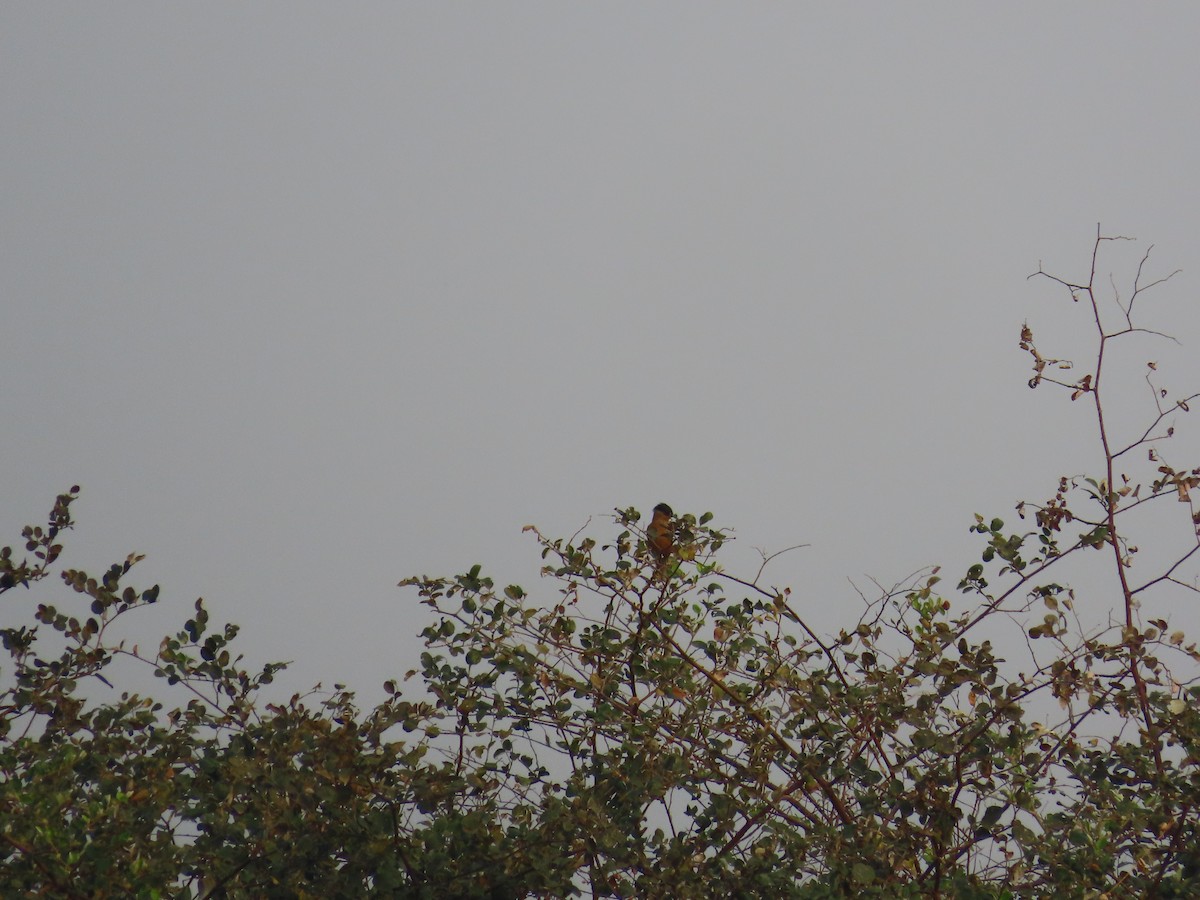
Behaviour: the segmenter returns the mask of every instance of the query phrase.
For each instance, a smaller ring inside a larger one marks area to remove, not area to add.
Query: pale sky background
[[[1146,341],[1133,350],[1123,401],[1148,403],[1142,365],[1155,358],[1168,387],[1199,389],[1200,115],[1200,5],[1090,3],[685,4],[7,3],[0,7],[0,322],[1,543],[17,543],[22,524],[43,521],[56,493],[82,485],[65,564],[99,571],[133,551],[148,554],[132,583],[163,585],[160,607],[130,623],[136,637],[173,631],[204,595],[215,619],[240,622],[249,660],[294,659],[288,689],[342,680],[372,699],[382,681],[414,666],[427,611],[395,583],[409,574],[455,574],[478,562],[497,580],[553,596],[525,524],[568,536],[592,517],[593,535],[612,536],[611,508],[664,501],[738,529],[728,567],[753,572],[755,549],[810,543],[769,570],[827,628],[853,623],[860,604],[847,580],[892,582],[936,562],[955,580],[976,557],[971,514],[1009,516],[1016,500],[1049,497],[1058,476],[1096,468],[1089,411],[1047,391],[1031,392],[1017,333],[1028,318],[1045,353],[1068,356],[1085,346],[1087,319],[1048,283],[1024,280],[1038,267],[1084,279],[1096,227],[1140,238],[1100,267],[1127,282],[1139,254],[1155,243],[1149,274],[1185,271],[1142,302],[1143,323],[1178,335],[1183,348]],[[28,621],[35,595],[9,592],[0,625]],[[1171,458],[1195,465],[1200,442],[1185,434]],[[43,594],[67,609],[76,594]]]

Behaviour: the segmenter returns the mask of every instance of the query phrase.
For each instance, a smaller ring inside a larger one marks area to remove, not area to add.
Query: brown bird
[[[674,536],[675,528],[672,520],[673,512],[670,506],[665,503],[660,503],[653,509],[653,517],[646,530],[646,539],[648,548],[661,561],[667,559],[674,547]]]

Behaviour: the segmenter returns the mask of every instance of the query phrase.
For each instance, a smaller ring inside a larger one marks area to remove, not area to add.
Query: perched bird
[[[672,520],[673,512],[670,506],[665,503],[660,503],[653,509],[653,517],[646,530],[646,540],[648,548],[661,561],[667,559],[674,547],[674,536],[675,528]]]

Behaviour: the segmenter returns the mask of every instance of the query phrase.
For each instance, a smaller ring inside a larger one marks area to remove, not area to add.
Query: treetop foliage
[[[1110,238],[1097,234],[1088,278],[1077,283],[1038,271],[1063,287],[1094,337],[1095,356],[1083,368],[1042,353],[1026,323],[1018,343],[1033,361],[1031,384],[1093,407],[1100,470],[1060,478],[1044,500],[1019,502],[1012,517],[975,516],[980,558],[949,581],[935,567],[863,604],[857,619],[830,635],[809,626],[799,592],[723,568],[720,552],[731,536],[709,513],[672,515],[670,540],[647,545],[644,517],[632,506],[615,510],[611,525],[564,540],[530,529],[544,564],[538,590],[496,585],[477,566],[458,576],[406,579],[430,615],[419,660],[386,686],[385,702],[364,711],[343,687],[268,704],[260,695],[282,666],[250,670],[234,649],[237,627],[211,624],[203,604],[152,652],[125,645],[116,622],[159,600],[159,589],[128,586],[136,555],[97,577],[57,566],[78,487],[58,497],[46,525],[23,530],[25,554],[0,549],[0,593],[11,604],[55,570],[78,597],[36,608],[33,624],[0,631],[9,658],[0,685],[0,880],[5,895],[73,897],[888,897],[1188,897],[1200,882],[1198,648],[1162,609],[1169,592],[1195,593],[1200,468],[1174,468],[1164,449],[1197,395],[1174,399],[1146,366],[1153,404],[1142,422],[1115,424],[1106,405],[1113,348],[1140,331],[1141,295],[1166,280],[1147,278],[1148,251],[1121,297],[1098,267]],[[1183,538],[1183,550],[1145,572],[1130,513],[1151,511]],[[120,657],[149,667],[178,704],[122,691],[109,666]],[[1061,575],[1071,558],[1098,584],[1079,596]],[[1117,621],[1095,621],[1097,608],[1120,610]]]

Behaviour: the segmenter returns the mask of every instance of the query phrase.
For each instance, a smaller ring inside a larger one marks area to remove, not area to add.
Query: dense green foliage
[[[407,579],[430,612],[421,661],[376,709],[360,710],[345,689],[268,704],[260,695],[281,667],[252,672],[232,650],[236,626],[213,627],[201,602],[179,632],[148,654],[114,637],[117,621],[158,600],[159,590],[126,586],[136,556],[97,577],[57,566],[78,488],[58,498],[46,526],[24,529],[25,553],[0,550],[0,593],[7,604],[56,571],[73,591],[58,607],[38,606],[35,624],[0,631],[8,656],[0,692],[0,894],[66,897],[668,897],[1187,897],[1200,893],[1200,725],[1196,647],[1154,610],[1157,596],[1194,590],[1184,573],[1196,555],[1200,470],[1170,468],[1157,450],[1193,398],[1171,401],[1163,390],[1149,419],[1122,436],[1104,419],[1104,353],[1135,329],[1130,310],[1145,286],[1136,283],[1115,328],[1103,322],[1094,257],[1087,284],[1061,282],[1094,318],[1098,354],[1080,380],[1065,380],[1065,364],[1041,356],[1026,326],[1019,341],[1035,362],[1032,386],[1055,385],[1095,407],[1104,471],[1060,480],[1048,501],[1018,505],[1018,526],[977,516],[980,555],[946,595],[937,569],[864,605],[859,619],[830,636],[812,630],[789,591],[724,571],[719,554],[731,536],[707,515],[680,515],[668,566],[647,552],[638,510],[617,509],[612,528],[564,541],[534,533],[544,562],[542,589],[499,588],[477,568],[457,577]],[[1169,520],[1186,508],[1186,547],[1152,572],[1139,575],[1125,514],[1159,501]],[[1078,560],[1122,622],[1089,623],[1073,590],[1057,578],[1066,559]],[[149,666],[184,703],[120,692],[112,664],[119,659]]]

